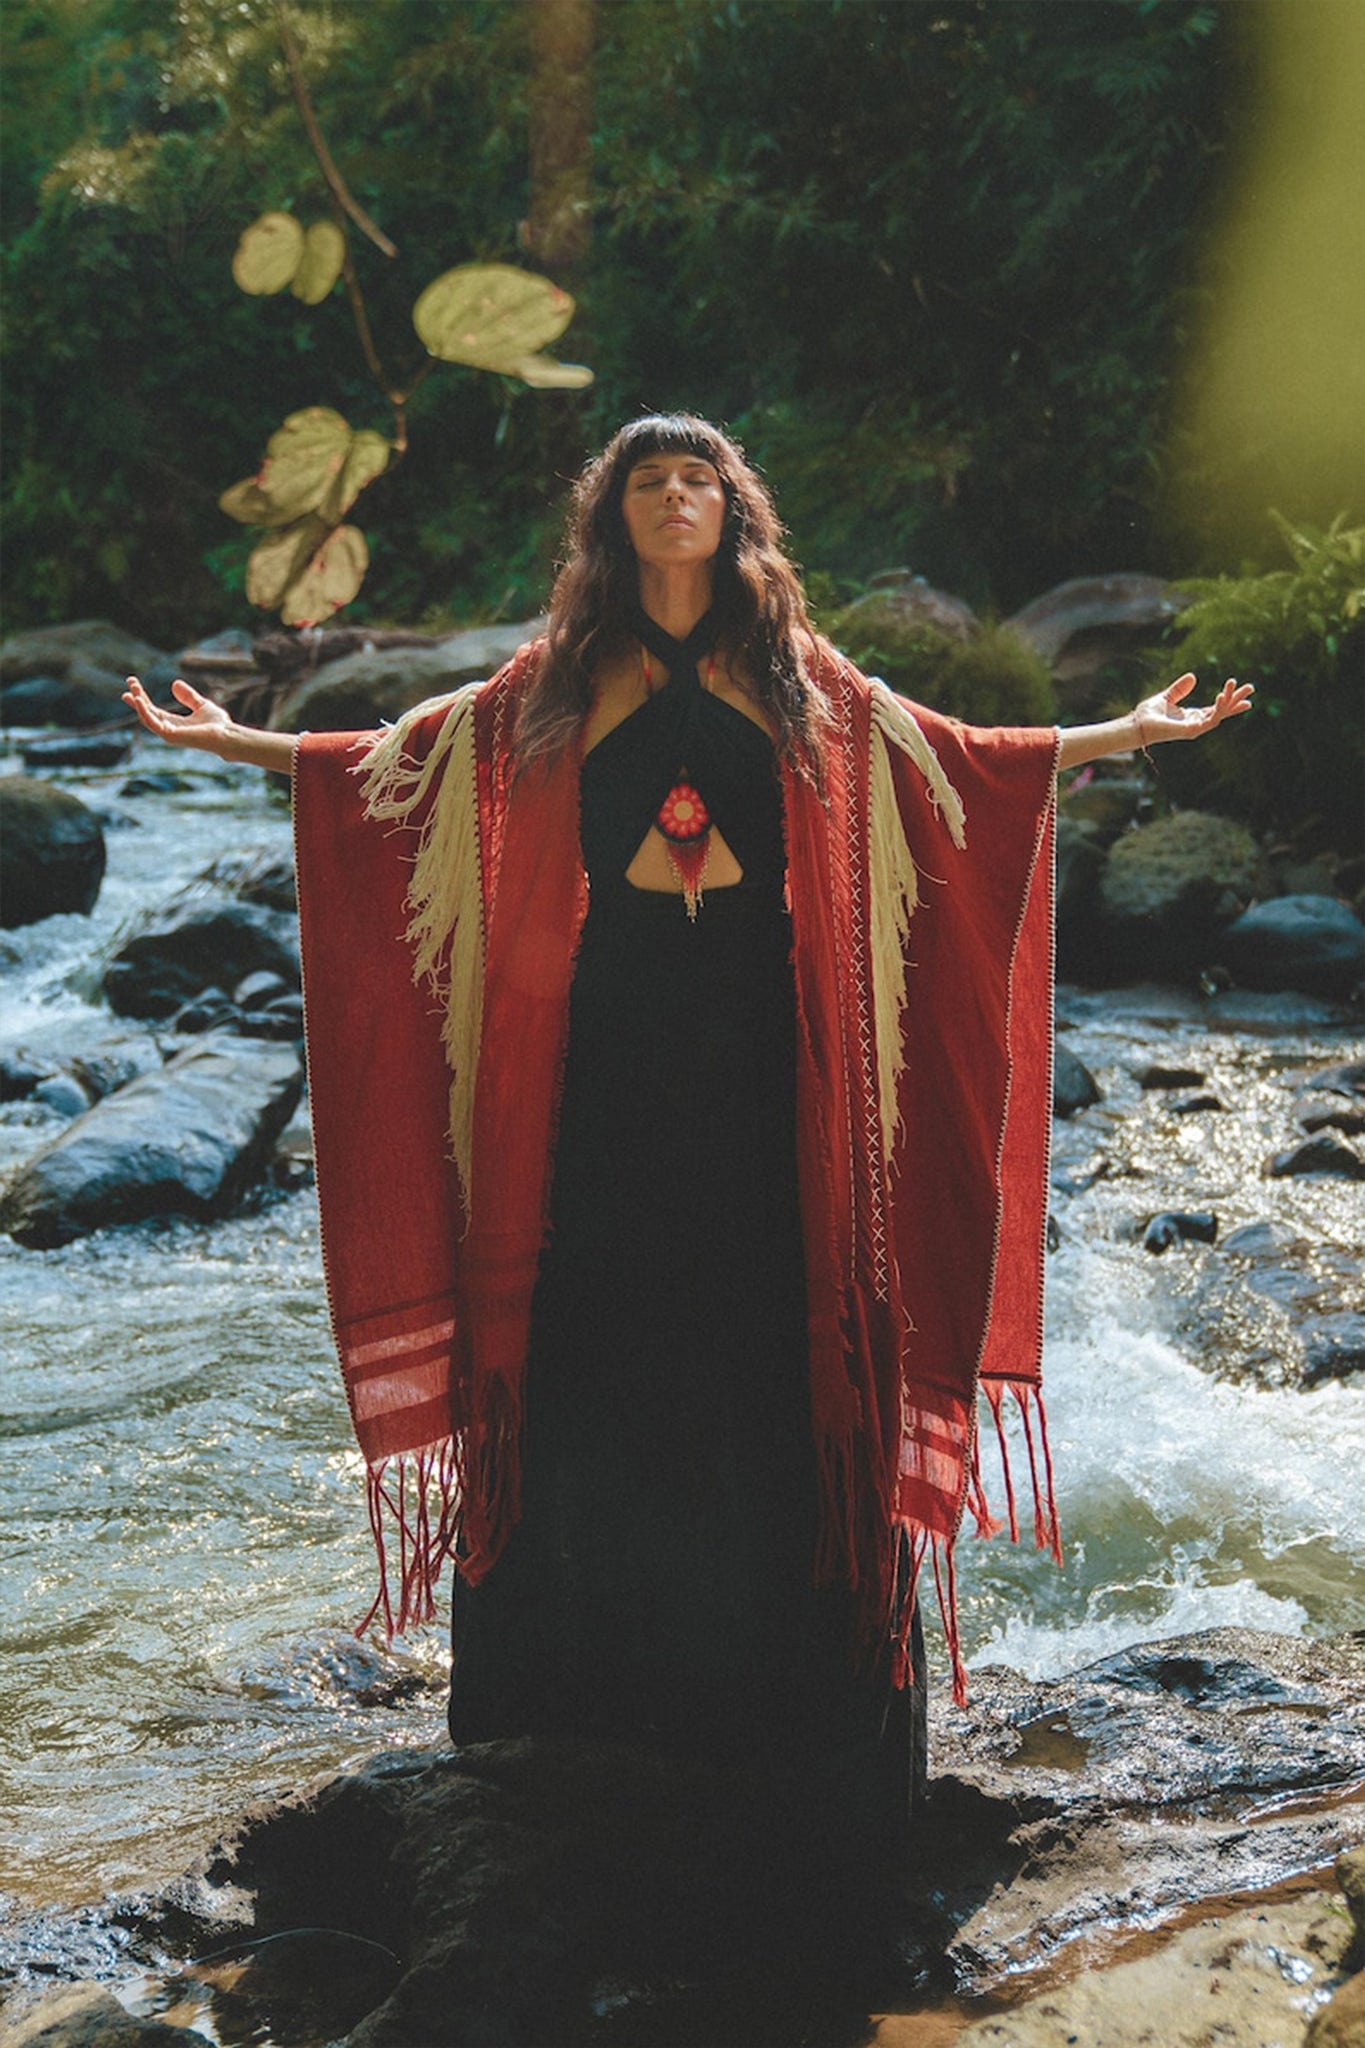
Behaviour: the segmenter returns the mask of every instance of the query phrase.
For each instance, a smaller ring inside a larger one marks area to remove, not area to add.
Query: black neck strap
[[[677,641],[637,606],[633,620],[633,628],[642,645],[664,665],[670,682],[683,690],[700,690],[698,663],[715,650],[717,632],[714,608],[708,609],[684,640]]]

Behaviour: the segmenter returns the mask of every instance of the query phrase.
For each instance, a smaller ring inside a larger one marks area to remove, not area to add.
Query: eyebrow
[[[677,460],[688,466],[705,468],[718,476],[714,463],[704,456],[683,454],[675,458],[660,456],[643,458],[632,466],[630,474],[635,475],[643,471],[658,470],[664,468],[670,459]]]

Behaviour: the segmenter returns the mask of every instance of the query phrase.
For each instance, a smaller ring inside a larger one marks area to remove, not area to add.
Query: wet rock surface
[[[97,733],[68,738],[30,740],[22,743],[19,752],[26,768],[42,770],[79,768],[108,769],[121,765],[131,753],[134,735],[129,731],[102,735]]]
[[[1101,1099],[1098,1085],[1087,1067],[1062,1040],[1055,1047],[1053,1079],[1053,1114],[1066,1119]]]
[[[1272,1904],[1251,1903],[1183,1931],[1151,1953],[1083,1973],[1026,2001],[1015,2010],[975,2022],[957,2038],[956,2048],[1144,2048],[1300,2048],[1307,2019],[1321,1999],[1342,1998],[1343,1915],[1331,1896],[1315,1889],[1302,1896]],[[1307,2048],[1339,2048],[1331,2035],[1309,2035]]]
[[[208,1218],[228,1213],[249,1186],[268,1169],[278,1136],[288,1123],[303,1091],[303,1067],[298,1047],[209,1040],[105,1097],[26,1161],[0,1193],[0,1227],[28,1248],[49,1249],[100,1228],[174,1214]]]
[[[830,1827],[838,1801],[799,1785],[584,1743],[497,1742],[463,1750],[393,1752],[249,1818],[211,1862],[210,1880],[251,1894],[255,1923],[236,1932],[149,1899],[117,1909],[132,1942],[121,1964],[158,1962],[162,1991],[137,2007],[194,2024],[191,1984],[222,2039],[242,2039],[293,2004],[298,2042],[344,2041],[347,2048],[492,2048],[492,2044],[676,2044],[676,2048],[844,2048],[867,2037],[868,2011],[903,2009],[934,1987],[970,2000],[1044,1958],[1087,1957],[1087,1973],[1036,2002],[1081,2018],[1079,2040],[1173,2046],[1186,2035],[1085,2033],[1098,1936],[1217,1908],[1227,1952],[1245,1943],[1252,1977],[1268,1947],[1315,1961],[1279,1979],[1322,2000],[1342,1975],[1352,1927],[1339,1907],[1329,1941],[1322,1894],[1303,1894],[1268,1938],[1255,1899],[1229,1912],[1227,1895],[1285,1884],[1365,1842],[1365,1640],[1320,1642],[1223,1629],[1133,1648],[1050,1684],[998,1669],[978,1672],[966,1714],[933,1700],[932,1779],[908,1887],[886,1904],[855,1844]],[[1154,2015],[1179,1981],[1192,2011],[1218,1966],[1206,1925],[1172,1943],[1164,1973],[1133,1977]],[[370,2009],[347,2018],[344,2036],[302,2026],[300,2001],[345,1983]],[[1065,2034],[1018,2031],[1023,2009],[982,2019],[968,2042],[1062,2042]]]
[[[131,2016],[113,1995],[98,1985],[78,1984],[51,1993],[11,2019],[0,2018],[0,2048],[213,2048],[206,2035],[177,2026]]]
[[[257,971],[269,972],[295,991],[299,986],[298,923],[286,912],[273,910],[260,903],[228,901],[186,907],[170,906],[117,948],[105,971],[102,988],[115,1013],[135,1018],[167,1019],[209,988],[221,996]]]
[[[0,775],[0,923],[9,928],[24,926],[61,913],[89,914],[98,898],[106,863],[104,836],[99,820],[77,797],[36,777]]]

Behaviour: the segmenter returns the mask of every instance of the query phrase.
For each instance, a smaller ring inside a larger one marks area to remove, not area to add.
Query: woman
[[[179,681],[180,714],[156,710],[134,680],[127,698],[151,732],[225,757],[294,771],[313,1109],[329,1290],[353,1415],[370,1466],[373,1525],[397,1528],[400,1598],[380,1593],[391,1625],[425,1613],[443,1556],[458,1558],[450,1721],[456,1741],[531,1731],[607,1735],[710,1756],[819,1755],[873,1788],[902,1786],[908,1746],[903,1703],[920,1562],[932,1560],[959,1687],[951,1555],[964,1504],[991,1527],[976,1460],[975,1391],[1018,1399],[1029,1431],[1038,1541],[1057,1545],[1037,1387],[1049,1084],[1050,856],[1055,771],[1109,753],[1198,735],[1246,709],[1252,692],[1229,681],[1206,711],[1188,709],[1189,675],[1121,719],[1071,730],[972,729],[904,705],[813,634],[768,494],[733,442],[698,418],[672,414],[633,421],[581,477],[548,633],[491,681],[419,708],[386,733],[289,737],[249,730]]]

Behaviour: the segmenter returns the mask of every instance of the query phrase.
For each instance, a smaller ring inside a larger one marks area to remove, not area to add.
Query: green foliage
[[[924,623],[912,623],[896,631],[893,613],[884,610],[879,633],[877,614],[859,606],[837,616],[829,625],[830,636],[866,673],[877,674],[901,695],[971,724],[1047,724],[1056,718],[1056,702],[1050,671],[1040,656],[1006,625],[988,624],[968,640],[956,639]],[[866,623],[859,629],[856,616],[860,610]]]
[[[400,476],[384,474],[359,613],[412,621],[440,607],[461,617],[538,610],[547,584],[566,475],[640,406],[688,404],[735,425],[770,477],[800,560],[847,583],[899,562],[1004,612],[1063,577],[1121,566],[1187,568],[1154,537],[1172,359],[1191,308],[1189,278],[1230,118],[1237,52],[1220,0],[1011,0],[636,0],[604,10],[594,69],[594,245],[573,286],[598,381],[546,408],[502,376],[429,376],[408,406],[413,437]],[[4,601],[14,624],[106,611],[165,645],[249,615],[242,592],[246,550],[216,506],[222,480],[248,471],[281,421],[321,396],[345,418],[387,428],[336,292],[313,312],[289,289],[248,301],[227,280],[243,220],[266,211],[317,222],[330,200],[290,99],[271,0],[9,0],[0,70],[6,438]],[[406,390],[429,359],[411,330],[412,303],[453,257],[516,266],[529,205],[527,11],[501,0],[361,7],[292,0],[306,77],[351,192],[399,245],[392,261],[355,244],[378,353]]]
[[[1324,531],[1288,523],[1272,514],[1293,566],[1265,573],[1197,580],[1182,586],[1189,600],[1159,658],[1162,679],[1187,668],[1215,686],[1230,675],[1256,684],[1255,711],[1194,747],[1164,747],[1159,760],[1163,782],[1187,802],[1213,801],[1266,826],[1286,827],[1316,818],[1329,844],[1358,850],[1365,826],[1361,799],[1365,772],[1365,527],[1348,527],[1341,516]]]

